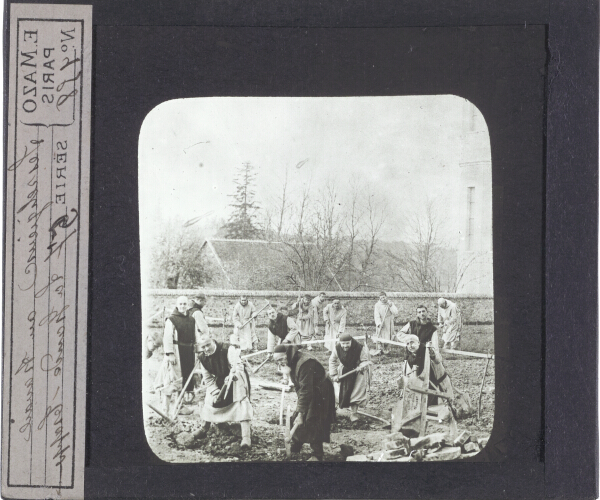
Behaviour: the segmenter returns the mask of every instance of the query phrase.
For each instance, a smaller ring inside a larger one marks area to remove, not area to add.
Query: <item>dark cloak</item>
[[[195,353],[194,349],[195,337],[195,321],[192,317],[182,313],[176,308],[168,318],[174,326],[177,333],[177,339],[174,343],[178,349],[180,366],[182,377],[182,384],[186,383],[195,366]],[[192,392],[194,388],[194,382],[192,379],[185,390],[188,392]]]
[[[277,316],[275,320],[270,320],[268,327],[272,334],[278,337],[282,340],[284,340],[289,332],[289,327],[288,329],[287,320],[288,316],[281,313],[277,313]]]
[[[298,402],[293,418],[299,413],[303,414],[304,421],[303,425],[299,426],[294,437],[294,441],[311,443],[320,442],[330,442],[330,425],[336,420],[335,409],[335,395],[332,382],[323,366],[310,354],[300,351],[297,346],[291,346],[286,349],[287,363],[291,370],[290,376],[296,390]]]

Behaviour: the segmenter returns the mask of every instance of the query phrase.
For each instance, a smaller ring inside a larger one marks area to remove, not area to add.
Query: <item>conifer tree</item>
[[[232,207],[233,211],[228,221],[223,227],[226,232],[225,237],[229,239],[260,239],[262,235],[260,230],[257,226],[256,219],[256,214],[259,209],[258,204],[254,201],[255,193],[253,187],[256,175],[254,168],[248,161],[240,167],[234,180],[236,186],[236,190],[235,194],[229,195],[234,201],[228,206]]]

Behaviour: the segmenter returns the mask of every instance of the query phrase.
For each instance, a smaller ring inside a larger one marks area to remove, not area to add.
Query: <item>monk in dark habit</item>
[[[325,368],[310,354],[302,351],[296,345],[286,344],[279,344],[274,351],[274,359],[283,373],[289,372],[289,376],[295,387],[297,395],[297,405],[292,418],[292,425],[299,420],[300,424],[292,438],[291,451],[298,453],[305,442],[310,444],[313,454],[309,461],[322,461],[324,456],[323,443],[330,442],[330,426],[335,420],[335,396],[332,381],[327,375]]]
[[[163,345],[166,361],[176,368],[177,375],[181,377],[182,384],[186,383],[194,368],[196,359],[195,355],[194,346],[197,340],[196,327],[194,318],[188,314],[189,301],[186,296],[182,296],[177,299],[176,306],[170,316],[166,319],[163,340]],[[194,396],[194,382],[192,379],[186,388],[185,401],[190,402]]]
[[[295,321],[294,319],[281,312],[277,312],[273,307],[267,309],[267,314],[269,319],[267,345],[267,349],[270,355],[272,354],[274,349],[277,344],[286,341],[286,343],[299,344],[301,343],[301,336]]]

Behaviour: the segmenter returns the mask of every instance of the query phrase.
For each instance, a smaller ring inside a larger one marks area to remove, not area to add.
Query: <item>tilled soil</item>
[[[170,425],[145,405],[144,412],[146,434],[150,447],[159,458],[168,462],[271,461],[282,461],[286,459],[282,428],[279,424],[281,396],[281,391],[263,389],[257,384],[261,381],[280,382],[281,377],[277,372],[273,363],[269,362],[256,375],[251,376],[254,417],[252,424],[252,448],[248,452],[240,449],[241,433],[240,424],[227,424],[212,428],[204,439],[198,439],[188,448],[178,443],[182,432],[190,433],[198,429],[201,423],[199,415],[204,398],[204,388],[199,390],[192,403],[183,405],[185,415],[180,414],[176,426]],[[494,387],[494,360],[490,361],[482,394],[481,415],[477,419],[477,401],[486,359],[473,358],[455,355],[444,358],[444,364],[455,387],[468,394],[475,411],[471,416],[458,421],[459,430],[469,429],[474,438],[489,437],[493,425],[495,396]],[[383,438],[391,431],[384,423],[363,415],[358,422],[350,423],[349,411],[344,409],[337,412],[337,422],[332,426],[331,443],[324,445],[326,461],[344,461],[348,451],[346,447],[342,453],[341,444],[351,447],[354,454],[366,454],[383,449]],[[393,405],[398,401],[400,394],[397,383],[404,356],[402,348],[393,348],[388,355],[374,357],[373,375],[368,405],[360,410],[389,421]],[[493,352],[493,326],[465,326],[461,349],[483,352]],[[143,401],[160,407],[159,394],[150,394],[149,389],[164,355],[159,348],[150,358],[143,361],[144,385]],[[327,369],[328,351],[320,347],[311,351]],[[293,454],[291,461],[301,461],[310,458],[310,447],[306,443],[299,454]],[[287,405],[295,409],[296,396],[293,390],[285,394],[284,423]],[[427,432],[444,431],[448,428],[430,421]],[[263,362],[265,354],[261,354],[248,360],[253,367]],[[354,335],[363,332],[350,330]]]

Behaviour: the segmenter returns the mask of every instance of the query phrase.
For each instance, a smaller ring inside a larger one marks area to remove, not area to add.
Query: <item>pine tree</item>
[[[256,174],[253,172],[254,168],[248,161],[240,167],[234,180],[236,187],[236,193],[228,196],[232,197],[235,201],[228,206],[233,207],[233,211],[228,221],[223,227],[226,231],[225,237],[229,239],[261,239],[261,232],[256,223],[256,213],[259,209],[258,204],[254,201],[255,191],[253,190]]]

